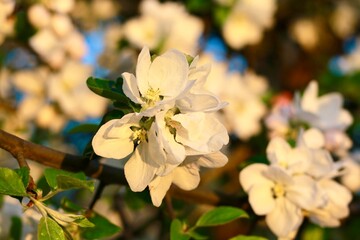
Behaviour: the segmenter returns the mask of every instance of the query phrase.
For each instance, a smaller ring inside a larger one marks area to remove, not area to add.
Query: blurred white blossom
[[[215,61],[211,55],[207,54],[203,54],[200,58],[200,63],[211,63],[211,69],[207,81],[204,86],[207,89],[217,94],[221,100],[228,102],[229,104],[218,117],[226,126],[229,132],[236,134],[241,139],[246,140],[260,132],[261,128],[261,119],[266,115],[266,108],[261,99],[265,93],[268,87],[266,79],[249,70],[244,73],[228,72],[228,66],[226,62],[222,61]]]
[[[302,47],[307,50],[310,50],[315,48],[319,43],[319,30],[315,20],[311,19],[297,19],[291,26],[290,33],[294,40]]]
[[[356,8],[349,3],[345,1],[341,1],[337,3],[336,8],[332,15],[330,19],[330,23],[333,30],[339,37],[343,38],[350,37],[354,32],[357,22],[359,18],[357,14]]]
[[[275,104],[271,112],[265,121],[268,127],[271,131],[271,136],[281,135],[284,136],[291,133],[291,131],[297,131],[297,127],[312,127],[320,129],[325,139],[325,145],[328,150],[339,155],[344,155],[352,145],[350,138],[346,135],[345,130],[352,124],[353,120],[351,115],[347,110],[343,108],[343,98],[341,94],[336,92],[318,96],[318,83],[315,81],[311,81],[301,97],[298,93],[293,100],[287,101],[280,104]]]
[[[28,11],[28,17],[31,24],[39,30],[30,38],[29,43],[30,45],[41,57],[45,61],[52,67],[56,69],[61,68],[68,58],[79,60],[83,57],[87,50],[84,38],[73,24],[69,16],[62,11],[53,13],[42,4],[38,3],[30,7]],[[59,6],[60,9],[67,7],[64,0],[64,6],[60,5],[61,1],[47,1],[48,5],[46,6]]]
[[[195,55],[198,50],[198,42],[204,27],[202,21],[198,18],[187,13],[185,8],[182,4],[173,2],[160,3],[156,0],[145,0],[141,2],[140,9],[141,14],[139,17],[128,20],[124,25],[124,35],[127,40],[134,45],[139,48],[146,46],[152,50],[161,53],[173,48],[190,55]]]
[[[14,27],[15,23],[15,19],[9,17],[14,10],[15,8],[16,1],[14,0],[1,0],[0,3],[0,45],[2,44],[4,40],[7,35],[11,35],[13,32]]]
[[[237,0],[231,9],[229,14],[226,18],[224,24],[222,28],[222,33],[225,40],[232,48],[236,49],[240,49],[246,45],[257,44],[262,38],[264,30],[271,27],[273,24],[274,18],[274,14],[276,10],[276,0]]]

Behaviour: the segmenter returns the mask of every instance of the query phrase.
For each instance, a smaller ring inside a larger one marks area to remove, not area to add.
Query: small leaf
[[[11,219],[10,235],[10,239],[13,240],[21,240],[22,230],[22,222],[20,217],[14,216]]]
[[[199,240],[204,240],[209,238],[210,237],[206,236],[200,234],[194,230],[190,230],[186,232],[192,239]]]
[[[234,237],[233,237],[230,239],[228,240],[267,240],[267,239],[262,237],[256,236],[251,236],[239,235]]]
[[[25,188],[28,186],[30,177],[30,169],[27,167],[22,167],[19,169],[14,169],[15,172],[20,176],[22,181]]]
[[[98,125],[96,124],[82,124],[74,127],[69,131],[68,132],[69,134],[84,133],[95,133],[98,129]]]
[[[26,190],[23,181],[22,177],[17,174],[14,170],[7,168],[0,168],[0,194],[10,195],[15,196],[27,196]]]
[[[79,227],[86,228],[91,228],[95,226],[94,223],[90,222],[85,216],[80,216],[79,218],[74,221]]]
[[[74,189],[84,188],[92,192],[94,191],[94,181],[90,180],[81,180],[72,176],[62,175],[60,175],[56,177],[57,181],[58,188],[65,190]]]
[[[88,228],[82,229],[82,231],[81,235],[83,239],[91,240],[96,239],[102,239],[107,238],[121,231],[121,228],[115,225],[108,220],[104,217],[96,213],[92,213],[94,214],[88,219],[95,225],[93,228]]]
[[[77,179],[86,181],[86,177],[85,174],[81,172],[75,173],[70,172],[58,169],[50,168],[48,168],[44,170],[44,175],[46,179],[47,182],[52,189],[57,189],[58,187],[58,182],[57,177],[60,176],[68,176]]]
[[[38,240],[65,240],[65,237],[63,229],[58,225],[55,221],[48,217],[42,217],[40,220],[38,227]]]
[[[65,197],[63,199],[62,197],[61,204],[61,208],[68,212],[72,212],[73,213],[81,211],[82,209],[81,207],[73,202],[69,199]]]
[[[221,225],[242,217],[248,217],[247,213],[243,210],[238,208],[224,206],[226,207],[218,207],[211,210],[207,212],[200,217],[196,223],[196,227],[203,227]]]
[[[124,93],[123,93],[121,80],[116,81],[104,79],[89,77],[86,82],[89,89],[93,91],[95,93],[103,97],[113,100],[126,103],[126,104],[130,101]]]
[[[187,235],[184,231],[183,227],[183,223],[178,219],[174,219],[171,223],[170,232],[170,239],[173,240],[186,240],[190,239],[190,235]]]

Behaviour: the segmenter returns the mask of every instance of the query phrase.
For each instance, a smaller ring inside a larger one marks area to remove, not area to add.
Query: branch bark
[[[29,142],[7,132],[0,130],[0,147],[15,156],[21,153],[23,158],[35,161],[45,166],[71,171],[73,172],[82,171],[88,176],[99,180],[106,184],[122,184],[127,185],[123,170],[102,164],[97,158],[90,161],[80,156],[66,153],[37,144]]]

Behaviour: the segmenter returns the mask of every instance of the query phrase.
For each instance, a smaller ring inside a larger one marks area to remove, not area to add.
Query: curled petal
[[[139,91],[137,84],[137,82],[135,77],[133,74],[127,73],[126,72],[122,74],[123,79],[123,81],[124,79],[122,88],[125,94],[129,99],[135,103],[142,104],[143,102],[140,96]]]
[[[179,187],[184,190],[192,190],[196,188],[199,184],[200,180],[199,169],[200,168],[195,165],[197,164],[185,164],[187,165],[180,166],[175,169],[173,174],[174,178],[173,179],[173,183],[177,185]]]
[[[100,156],[108,158],[112,158],[119,159],[123,158],[127,156],[132,152],[133,152],[134,146],[132,138],[133,131],[130,128],[131,125],[127,124],[117,127],[114,126],[118,120],[111,120],[100,127],[99,131],[95,135],[92,141],[92,145],[95,153]]]
[[[153,205],[157,207],[159,207],[160,206],[165,195],[169,189],[171,185],[173,177],[172,173],[168,175],[161,177],[162,176],[157,176],[150,182],[149,187],[151,197]]]
[[[127,180],[132,191],[138,192],[144,190],[153,179],[155,175],[156,167],[147,156],[146,147],[146,143],[141,143],[135,150],[131,157],[126,163],[124,168],[125,176]]]

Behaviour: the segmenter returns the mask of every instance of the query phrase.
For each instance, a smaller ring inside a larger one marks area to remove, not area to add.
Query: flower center
[[[138,144],[147,140],[147,133],[145,129],[141,128],[138,129],[134,130],[133,129],[132,140],[134,141]]]
[[[155,103],[161,100],[162,99],[160,95],[160,91],[161,90],[157,89],[150,88],[146,93],[144,99],[144,100],[146,104],[145,108],[151,107],[155,105]]]
[[[285,189],[283,185],[284,184],[277,183],[276,184],[272,189],[273,194],[275,198],[281,197],[285,195]]]

